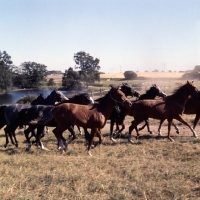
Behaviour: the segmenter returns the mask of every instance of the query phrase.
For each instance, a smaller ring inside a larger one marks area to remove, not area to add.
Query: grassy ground
[[[127,128],[123,133],[124,138],[118,139],[116,144],[111,143],[108,136],[109,132],[109,124],[103,129],[104,140],[102,145],[92,150],[93,157],[89,157],[86,153],[86,144],[82,135],[70,145],[67,152],[61,153],[56,149],[56,141],[54,136],[51,132],[43,138],[43,142],[49,151],[42,151],[33,145],[30,152],[25,151],[24,135],[19,131],[17,135],[19,140],[19,148],[9,145],[6,150],[3,146],[5,139],[2,132],[0,139],[0,158],[1,156],[0,169],[1,178],[0,185],[0,199],[99,199],[174,199],[200,199],[200,139],[196,139],[192,137],[192,133],[187,128],[180,126],[181,135],[177,135],[173,129],[172,135],[175,140],[174,144],[163,137],[158,137],[156,134],[157,125],[153,122],[151,128],[154,131],[155,135],[149,135],[146,130],[142,131],[140,139],[133,144],[129,144],[126,137]],[[163,126],[163,135],[166,135],[167,127]],[[68,131],[64,135],[68,138]],[[125,126],[128,127],[129,121]],[[198,126],[197,133],[200,130]]]
[[[0,199],[28,199],[32,200],[43,199],[53,200],[58,199],[96,199],[94,200],[107,199],[111,200],[122,199],[146,199],[153,200],[161,199],[166,200],[179,199],[183,200],[190,199],[196,200],[200,198],[200,139],[193,138],[191,133],[188,128],[179,124],[180,131],[180,135],[176,134],[174,129],[172,129],[172,136],[175,142],[170,142],[164,137],[158,137],[157,132],[158,122],[155,120],[150,120],[151,128],[155,134],[149,135],[146,129],[141,132],[141,137],[132,144],[128,143],[126,138],[129,125],[132,119],[131,117],[126,117],[126,128],[123,132],[123,138],[116,139],[116,145],[109,140],[109,120],[103,130],[104,139],[103,144],[91,151],[93,156],[91,157],[86,154],[86,144],[83,136],[79,136],[73,143],[69,145],[68,151],[62,153],[57,150],[56,140],[50,127],[50,133],[43,138],[43,142],[48,151],[42,151],[33,145],[29,152],[25,151],[26,145],[24,136],[22,130],[16,131],[19,142],[19,147],[17,148],[10,144],[6,149],[4,148],[5,138],[3,130],[0,130],[0,155],[1,159],[0,166]],[[130,84],[135,84],[142,85],[141,93],[152,84],[156,82],[168,95],[176,86],[186,81],[162,79],[131,81]],[[111,83],[120,85],[123,81],[103,80],[103,84],[107,86]],[[161,131],[165,137],[168,129],[165,123]],[[193,120],[195,116],[183,116],[189,121]],[[200,128],[198,124],[195,132],[200,133]],[[69,133],[67,131],[63,134],[67,138]],[[195,85],[200,86],[199,82],[195,80]],[[134,137],[135,132],[131,133]]]

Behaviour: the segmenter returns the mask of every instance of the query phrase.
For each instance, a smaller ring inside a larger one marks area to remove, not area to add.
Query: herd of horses
[[[18,127],[26,127],[24,132],[27,143],[26,151],[30,149],[32,144],[31,139],[34,135],[36,144],[40,146],[41,149],[45,149],[41,139],[45,134],[47,127],[54,127],[53,132],[57,140],[58,150],[67,150],[68,144],[76,138],[76,134],[73,126],[82,127],[85,133],[85,138],[88,142],[87,152],[90,156],[91,154],[90,150],[93,145],[94,136],[98,136],[99,140],[98,145],[103,141],[102,130],[106,124],[107,120],[110,120],[110,138],[114,143],[116,141],[113,136],[114,125],[116,122],[116,128],[115,133],[118,134],[125,128],[124,120],[127,115],[131,116],[134,118],[129,127],[128,141],[132,143],[131,136],[133,129],[137,132],[136,138],[139,138],[139,131],[143,129],[146,125],[150,134],[152,133],[149,127],[149,118],[160,120],[160,124],[157,132],[161,135],[161,128],[162,124],[166,119],[168,122],[168,134],[167,136],[170,141],[174,141],[170,136],[171,126],[174,118],[189,127],[192,132],[194,137],[198,137],[194,129],[200,117],[200,101],[199,92],[192,82],[187,81],[187,82],[175,90],[172,94],[167,96],[156,84],[152,85],[149,90],[147,90],[145,94],[140,94],[127,84],[124,84],[120,87],[113,87],[102,97],[94,101],[89,94],[85,93],[77,94],[70,98],[68,98],[59,91],[54,89],[46,99],[41,93],[31,104],[13,104],[0,106],[0,128],[4,128],[6,139],[4,147],[8,147],[9,139],[17,148],[18,142],[15,132]],[[182,115],[183,113],[188,114],[196,114],[194,122],[193,128],[183,119]],[[64,130],[69,130],[71,135],[69,142],[63,135]],[[142,121],[146,122],[144,126],[140,128],[137,127]],[[128,96],[136,97],[136,100],[132,101],[128,100]],[[178,127],[176,127],[177,133],[179,133]],[[88,131],[90,128],[90,134]],[[120,130],[120,125],[122,126]]]

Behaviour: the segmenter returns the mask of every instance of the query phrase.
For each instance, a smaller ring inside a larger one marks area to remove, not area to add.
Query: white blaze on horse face
[[[94,101],[92,97],[90,97],[90,99],[92,103],[93,105],[94,103]]]

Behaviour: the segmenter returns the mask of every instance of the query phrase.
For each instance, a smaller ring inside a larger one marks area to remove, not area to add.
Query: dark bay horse
[[[145,92],[147,93],[142,94],[138,99],[138,100],[151,99],[155,99],[157,97],[164,97],[167,95],[155,84],[154,84]],[[123,125],[121,129],[117,131],[116,135],[117,135],[125,129],[124,121],[125,117],[126,108],[123,108],[121,105],[118,119],[118,123]],[[148,132],[150,132],[151,135],[152,133],[152,132],[149,127],[149,123],[147,118],[146,120],[144,120],[145,122],[144,126],[138,129],[140,130],[144,129],[145,126],[147,126]],[[133,103],[136,101],[132,101]]]
[[[116,122],[116,131],[119,131],[120,130],[119,127],[118,119],[120,114],[120,112],[122,105],[118,103],[114,106],[114,108],[109,118],[110,120],[110,138],[113,142],[117,142],[116,141],[113,137],[113,131],[114,125]],[[121,91],[124,93],[126,97],[131,96],[131,97],[135,96],[138,99],[140,96],[140,94],[130,86],[126,83],[123,83],[121,87]]]
[[[139,136],[139,132],[137,126],[139,124],[144,120],[150,118],[161,120],[161,122],[165,120],[166,118],[168,121],[168,136],[167,136],[170,141],[174,141],[170,136],[170,132],[171,128],[172,120],[175,119],[179,121],[189,127],[192,132],[194,137],[198,137],[193,129],[182,117],[183,112],[185,107],[185,104],[189,96],[190,95],[197,94],[198,90],[197,89],[192,82],[187,81],[187,83],[183,85],[176,90],[174,92],[172,95],[163,98],[152,100],[140,100],[133,103],[127,114],[134,117],[134,121],[133,119],[131,126],[129,128],[129,136],[128,141],[132,143],[131,136],[133,129],[135,129],[137,134],[136,138],[140,137]]]
[[[193,115],[194,113],[195,117],[193,124],[193,128],[194,130],[199,120],[200,116],[200,92],[198,92],[198,95],[194,94],[190,96],[189,97],[187,101],[186,100],[185,108],[183,113],[187,115]],[[158,130],[158,134],[161,135],[161,127],[162,123],[160,123]],[[179,134],[179,130],[177,126],[173,123],[172,124],[175,128],[177,133]]]
[[[8,135],[14,137],[14,141],[11,143],[15,144],[16,148],[18,145],[18,141],[15,134],[15,131],[18,126],[17,117],[18,119],[18,114],[21,110],[26,108],[30,108],[32,106],[29,104],[12,104],[5,107],[3,112],[6,120],[6,125],[7,125],[4,130],[5,131],[6,139],[6,144],[3,146],[6,148],[9,141],[8,140]],[[56,102],[61,102],[68,99],[64,94],[57,90],[53,90],[50,95],[49,94],[45,100],[44,98],[43,104],[50,105],[56,104],[54,103]],[[38,127],[30,125],[32,126],[28,128],[31,128],[28,130],[33,130]]]

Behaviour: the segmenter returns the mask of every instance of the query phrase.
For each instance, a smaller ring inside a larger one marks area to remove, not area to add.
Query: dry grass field
[[[157,137],[157,125],[152,124],[151,128],[154,132],[154,135],[149,135],[146,130],[141,132],[141,138],[133,144],[129,144],[126,137],[127,129],[123,133],[124,138],[116,139],[118,143],[114,144],[109,140],[109,124],[103,129],[104,139],[103,144],[92,150],[92,158],[85,153],[86,145],[83,136],[79,136],[73,143],[69,145],[67,152],[60,153],[56,148],[56,141],[54,136],[51,131],[43,140],[44,145],[48,148],[48,151],[43,151],[32,145],[31,152],[26,152],[23,133],[18,131],[19,148],[10,145],[5,150],[3,146],[5,139],[1,132],[0,143],[0,157],[1,155],[0,170],[1,177],[0,186],[0,199],[86,199],[139,199],[166,199],[200,199],[200,139],[193,138],[191,132],[187,128],[180,126],[181,135],[177,135],[173,129],[172,133],[175,143],[170,142],[164,137]],[[167,127],[163,126],[163,135],[166,135]],[[127,120],[126,127],[128,127],[129,122]],[[66,130],[65,137],[69,134]],[[199,133],[199,126],[196,131]]]
[[[181,78],[181,76],[185,73],[177,72],[137,72],[138,77],[151,78],[149,79],[154,78]],[[123,73],[108,73],[106,74],[102,74],[101,73],[100,78],[124,78],[124,77]],[[50,75],[49,74],[48,79],[53,78],[55,81],[55,83],[59,83],[61,81],[62,75]]]
[[[34,144],[29,152],[25,151],[26,145],[22,129],[16,131],[19,142],[19,147],[17,148],[10,144],[6,149],[4,148],[5,138],[3,129],[0,130],[0,155],[1,159],[0,166],[0,199],[7,200],[21,200],[25,199],[36,200],[42,199],[51,200],[91,199],[100,200],[156,200],[160,199],[165,200],[186,200],[190,199],[195,200],[200,199],[200,139],[192,137],[191,131],[186,127],[178,123],[181,132],[178,136],[172,127],[171,135],[176,142],[171,142],[166,138],[167,132],[166,122],[162,128],[163,137],[157,137],[158,121],[150,119],[150,126],[154,133],[153,135],[148,134],[147,129],[142,130],[139,140],[134,139],[135,131],[132,134],[134,144],[128,143],[127,138],[128,128],[132,120],[132,117],[127,117],[125,121],[126,128],[123,132],[121,138],[117,138],[116,144],[112,143],[109,138],[109,120],[102,131],[104,138],[103,144],[91,150],[92,158],[86,154],[86,144],[84,136],[79,135],[78,139],[69,144],[67,151],[62,153],[57,150],[57,142],[51,128],[49,133],[42,140],[45,146],[48,150],[39,150]],[[153,83],[157,84],[168,94],[181,83],[186,82],[178,79],[168,80],[168,78],[161,80],[148,80],[136,81],[136,83],[144,86],[142,92]],[[184,115],[185,120],[186,118],[191,124],[195,116]],[[200,126],[196,126],[196,132],[200,137]],[[200,82],[195,80],[195,84],[199,89]],[[69,132],[65,131],[64,136],[68,139]],[[106,80],[104,84],[109,85],[111,82]],[[112,82],[116,84],[121,84],[121,82]],[[133,80],[130,84],[136,84]],[[96,142],[99,139],[95,138]]]
[[[181,76],[185,73],[177,72],[137,72],[138,77],[151,78],[149,79],[156,78],[181,78]],[[101,74],[100,77],[103,78],[124,78],[124,77],[123,73],[109,73],[107,74]]]

